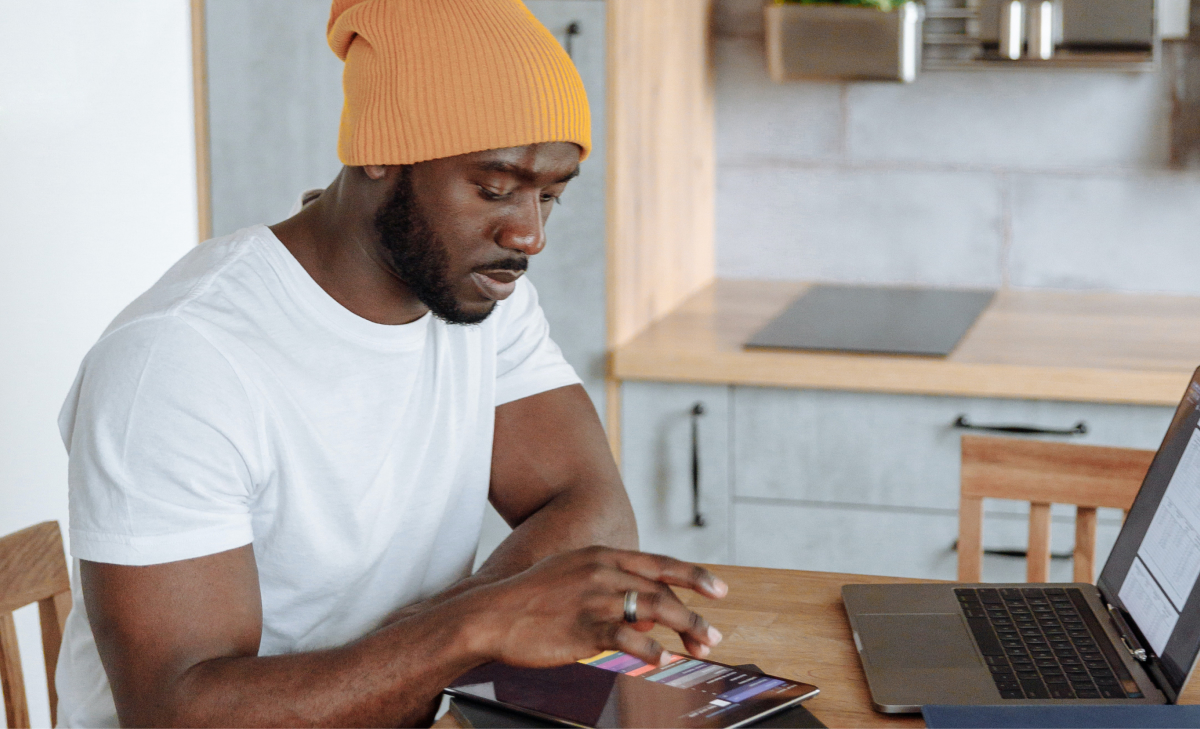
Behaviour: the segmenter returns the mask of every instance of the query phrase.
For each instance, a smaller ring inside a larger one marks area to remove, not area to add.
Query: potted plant
[[[774,81],[799,79],[852,80],[884,80],[910,82],[915,79],[921,58],[923,7],[911,0],[767,0],[764,6],[768,68]]]

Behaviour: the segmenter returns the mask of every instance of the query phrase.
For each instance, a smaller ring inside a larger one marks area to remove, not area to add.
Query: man
[[[721,597],[726,586],[701,568],[638,552],[633,516],[595,412],[549,335],[533,288],[521,275],[543,246],[545,218],[590,149],[588,112],[580,78],[556,41],[517,0],[335,0],[328,31],[330,45],[346,64],[340,176],[296,216],[272,227],[257,226],[198,246],[116,319],[86,358],[59,421],[70,456],[71,542],[78,573],[57,679],[65,725],[411,725],[430,721],[440,690],[462,672],[491,659],[524,666],[556,666],[614,648],[659,663],[664,650],[644,633],[656,622],[678,632],[693,655],[704,656],[721,635],[679,602],[667,584]],[[515,529],[478,572],[470,574],[487,498]]]

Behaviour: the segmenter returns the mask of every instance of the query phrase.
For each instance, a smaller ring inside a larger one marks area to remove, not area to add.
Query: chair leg
[[[982,578],[982,546],[983,498],[962,496],[960,501],[959,510],[959,536],[957,549],[958,569],[958,582],[980,582]]]
[[[1044,503],[1030,503],[1029,530],[1029,544],[1027,554],[1027,581],[1033,583],[1048,582],[1049,576],[1051,524],[1051,505]]]
[[[64,591],[38,602],[47,684],[50,707],[51,726],[57,726],[57,708],[58,700],[55,679],[56,668],[66,619],[71,607],[72,598],[70,591]]]
[[[1095,556],[1097,517],[1097,512],[1096,508],[1077,507],[1075,526],[1075,545],[1073,555],[1073,578],[1074,582],[1092,583],[1095,578]]]

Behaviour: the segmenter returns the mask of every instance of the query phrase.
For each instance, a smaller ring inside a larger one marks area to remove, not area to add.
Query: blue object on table
[[[1168,729],[1191,727],[1200,728],[1200,705],[1112,705],[992,706],[928,705],[923,708],[922,713],[928,729],[1035,729],[1137,729],[1141,728]]]

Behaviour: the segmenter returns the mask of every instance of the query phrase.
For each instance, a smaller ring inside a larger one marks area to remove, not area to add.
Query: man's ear
[[[362,168],[367,177],[372,180],[380,180],[387,176],[388,167],[383,165],[364,165]]]

